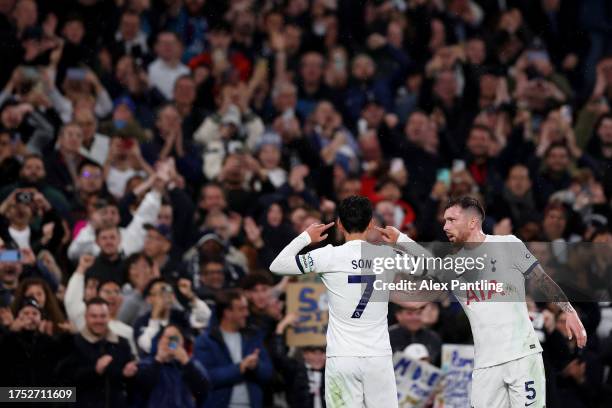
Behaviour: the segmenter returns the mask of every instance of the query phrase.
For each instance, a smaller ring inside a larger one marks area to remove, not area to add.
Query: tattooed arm
[[[585,329],[577,313],[562,290],[543,269],[538,263],[527,277],[527,278],[533,281],[538,289],[542,291],[545,296],[547,301],[556,304],[561,310],[567,314],[566,325],[566,333],[570,341],[575,335],[577,344],[581,348],[585,346],[587,338]]]

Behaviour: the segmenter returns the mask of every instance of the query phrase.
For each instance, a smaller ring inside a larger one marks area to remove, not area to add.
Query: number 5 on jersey
[[[377,275],[348,275],[348,283],[366,283],[365,289],[358,304],[351,317],[352,318],[360,318],[364,310],[368,303],[373,292],[374,287],[373,285]]]

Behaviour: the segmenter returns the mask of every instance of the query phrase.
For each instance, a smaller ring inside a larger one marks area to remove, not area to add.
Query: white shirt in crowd
[[[158,215],[161,205],[161,194],[154,189],[146,194],[138,208],[134,214],[131,223],[125,228],[120,228],[121,239],[120,248],[124,255],[128,256],[143,249],[146,232],[143,226],[149,223],[156,224]],[[99,255],[100,249],[95,241],[95,229],[89,222],[85,227],[80,230],[78,234],[72,241],[68,249],[68,255],[69,259],[76,263],[82,254],[91,254],[95,256]]]
[[[102,166],[103,166],[107,158],[110,146],[110,140],[108,136],[97,133],[94,136],[92,143],[88,150],[85,146],[80,146],[80,154],[88,159],[93,161]]]
[[[9,234],[13,240],[17,243],[19,249],[30,248],[30,244],[31,230],[29,226],[22,230],[18,230],[11,227],[8,228]]]
[[[171,65],[159,58],[150,64],[148,68],[149,82],[155,86],[167,100],[173,100],[173,94],[174,84],[177,78],[190,72],[189,68],[180,62],[175,65]]]

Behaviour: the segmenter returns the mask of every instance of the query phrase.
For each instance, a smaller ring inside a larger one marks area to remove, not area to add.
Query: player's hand
[[[566,322],[566,329],[568,337],[571,340],[575,335],[577,346],[582,349],[586,344],[587,338],[587,334],[582,323],[580,319],[575,311],[571,313],[567,313]]]
[[[380,232],[384,241],[388,243],[395,244],[397,241],[401,232],[396,228],[392,226],[386,226],[385,228],[377,227],[375,227],[376,230]]]
[[[311,224],[306,230],[308,233],[313,244],[320,242],[326,239],[328,235],[325,231],[335,224],[332,222],[328,224]]]

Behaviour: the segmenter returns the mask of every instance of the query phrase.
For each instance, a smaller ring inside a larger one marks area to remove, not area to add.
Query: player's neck
[[[470,243],[479,243],[483,242],[486,238],[486,233],[485,235],[481,229],[480,230],[476,230],[471,233],[468,237],[467,242]]]
[[[367,231],[363,232],[357,233],[344,233],[344,237],[346,242],[351,241],[359,240],[363,241],[367,241],[366,240]]]

